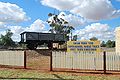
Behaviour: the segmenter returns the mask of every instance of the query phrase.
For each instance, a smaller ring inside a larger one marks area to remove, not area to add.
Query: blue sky
[[[42,19],[40,20],[46,21],[48,17],[49,16],[47,16],[49,12],[54,12],[54,9],[52,8],[47,7],[42,5],[41,4],[39,0],[0,0],[2,2],[8,2],[12,4],[15,4],[22,8],[25,13],[26,11],[27,17],[28,15],[31,19],[31,20],[24,22],[23,23],[25,24],[20,23],[24,26],[28,26],[29,25],[33,23],[31,22],[33,22],[37,19]]]
[[[20,41],[20,37],[19,34],[24,31],[30,31],[43,32],[47,32],[48,29],[49,31],[49,27],[47,23],[46,24],[46,20],[48,20],[48,13],[54,13],[54,11],[57,15],[59,11],[59,16],[63,18],[69,22],[74,28],[75,26],[75,31],[73,31],[73,33],[78,35],[79,40],[84,39],[88,39],[92,37],[96,37],[100,40],[110,40],[108,39],[114,40],[115,38],[115,28],[120,26],[120,0],[78,0],[64,0],[66,1],[61,0],[55,1],[57,0],[0,0],[0,34],[5,34],[5,32],[7,29],[11,29],[11,30],[14,34],[12,38],[16,41]],[[65,17],[61,16],[61,14],[65,14]]]

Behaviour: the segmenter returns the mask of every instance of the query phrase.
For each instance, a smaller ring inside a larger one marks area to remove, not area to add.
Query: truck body
[[[32,32],[24,32],[19,35],[21,35],[21,39],[20,43],[23,43],[28,45],[26,46],[30,49],[36,49],[38,45],[48,44],[47,45],[50,50],[51,49],[53,48],[53,43],[63,44],[68,40],[64,34],[60,34],[48,33]]]

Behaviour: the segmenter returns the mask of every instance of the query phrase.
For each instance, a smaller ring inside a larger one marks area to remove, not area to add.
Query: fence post
[[[103,54],[103,62],[104,74],[106,74],[106,51],[104,51]]]
[[[50,53],[50,71],[52,71],[52,50]]]
[[[24,52],[24,69],[26,69],[26,49]]]

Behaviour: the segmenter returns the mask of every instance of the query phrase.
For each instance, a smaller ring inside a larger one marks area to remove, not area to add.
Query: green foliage
[[[102,42],[100,45],[101,47],[114,48],[115,46],[115,41],[108,40],[107,42],[103,41]],[[99,39],[95,37],[93,37],[89,39],[92,41],[97,41]]]
[[[73,37],[73,41],[77,41],[77,35],[74,35]]]
[[[7,30],[5,35],[1,35],[0,42],[1,45],[6,48],[15,46],[15,43],[11,38],[13,34],[10,30]]]
[[[112,42],[111,46],[114,47],[115,47],[115,41],[112,41]]]
[[[108,40],[106,43],[106,47],[109,48],[115,47],[115,41]]]
[[[105,44],[105,41],[102,41],[101,46],[101,47],[114,48],[115,46],[115,41],[108,40]]]
[[[74,27],[70,26],[68,23],[68,22],[61,18],[58,18],[58,15],[50,13],[49,12],[48,16],[54,19],[47,21],[49,24],[51,28],[49,31],[52,33],[57,33],[66,34],[67,35],[71,33],[72,34],[72,30],[74,30]],[[66,16],[64,14],[61,16]],[[71,35],[71,36],[72,36],[73,35]]]
[[[89,39],[92,41],[97,41],[98,39],[99,38],[93,37]]]
[[[105,41],[102,41],[101,45],[99,46],[103,47],[106,47],[106,45]]]
[[[111,46],[112,42],[111,40],[110,40],[109,39],[106,43],[106,47],[109,48],[113,47]]]

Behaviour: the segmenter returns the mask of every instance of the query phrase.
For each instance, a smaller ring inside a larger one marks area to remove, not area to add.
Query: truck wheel
[[[36,50],[37,46],[38,45],[33,44],[29,44],[28,43],[27,48],[31,50]]]
[[[53,47],[52,43],[48,43],[48,47],[51,51],[53,48]]]

